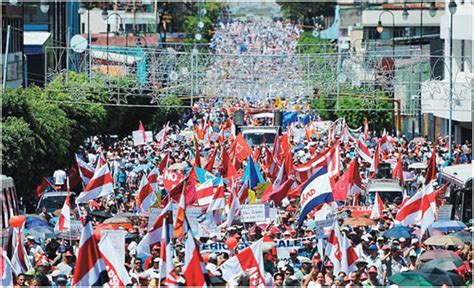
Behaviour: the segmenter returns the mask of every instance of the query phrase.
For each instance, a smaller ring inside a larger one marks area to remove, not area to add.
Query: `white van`
[[[447,190],[445,196],[448,199],[449,203],[453,205],[453,219],[460,220],[467,222],[472,219],[472,188],[473,166],[472,164],[462,164],[445,167],[441,172],[441,178],[444,183],[451,183]]]
[[[275,126],[255,126],[257,127],[249,126],[241,127],[242,134],[244,138],[251,147],[257,146],[264,143],[272,146],[276,140],[278,136],[278,131],[279,127]]]
[[[2,192],[0,196],[0,201],[2,204],[2,229],[8,228],[9,219],[14,216],[18,215],[18,201],[15,187],[13,178],[5,175],[1,175],[2,187]]]
[[[395,198],[399,197],[402,201],[404,197],[403,189],[400,185],[398,180],[390,179],[373,179],[375,180],[370,180],[367,186],[366,191],[367,191],[366,198],[366,205],[373,205],[376,193],[377,191],[383,202],[388,201],[389,204],[394,203]]]

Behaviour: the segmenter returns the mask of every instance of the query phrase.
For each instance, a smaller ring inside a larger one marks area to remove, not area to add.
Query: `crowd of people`
[[[184,276],[185,240],[195,235],[199,244],[226,243],[228,250],[205,251],[201,253],[210,285],[224,285],[253,286],[251,276],[247,270],[231,279],[224,279],[223,265],[241,250],[260,239],[269,244],[263,250],[264,285],[271,287],[368,287],[387,286],[395,283],[392,276],[405,271],[417,271],[441,255],[456,264],[444,270],[462,279],[462,285],[470,285],[473,260],[471,237],[456,244],[447,244],[442,246],[428,245],[423,242],[429,236],[419,237],[419,225],[412,225],[403,230],[409,235],[387,236],[386,232],[396,227],[396,216],[403,204],[402,199],[392,202],[384,201],[382,215],[371,223],[348,225],[346,221],[351,218],[351,205],[365,205],[364,192],[353,202],[354,194],[349,194],[347,201],[329,203],[303,221],[303,226],[296,223],[300,213],[298,187],[289,191],[281,201],[270,201],[277,210],[277,217],[266,223],[243,223],[237,219],[228,225],[224,225],[208,234],[200,235],[188,233],[186,237],[173,239],[173,275],[177,286],[185,286],[188,280]],[[167,158],[167,167],[174,167],[184,175],[189,175],[196,164],[196,148],[200,152],[202,168],[216,149],[230,151],[234,137],[230,128],[223,134],[224,141],[218,135],[234,116],[225,109],[216,109],[214,100],[208,99],[196,104],[198,108],[179,123],[167,126],[166,137],[154,140],[145,145],[135,146],[132,138],[128,137],[109,143],[96,136],[79,151],[83,160],[94,167],[101,155],[107,160],[114,182],[114,193],[71,208],[72,217],[78,219],[80,214],[89,214],[96,229],[102,225],[105,219],[125,215],[126,222],[113,228],[126,231],[125,244],[125,265],[132,287],[156,287],[167,283],[160,283],[161,276],[162,246],[153,244],[148,255],[140,255],[137,247],[152,225],[146,212],[137,214],[138,191],[141,179]],[[64,233],[59,236],[43,239],[29,234],[26,229],[24,247],[32,268],[16,275],[16,287],[39,286],[69,287],[78,265],[77,261],[79,240]],[[432,156],[434,142],[425,141],[411,142],[404,138],[391,135],[392,148],[380,157],[393,166],[400,152],[406,162],[404,169],[407,176],[405,180],[407,194],[412,195],[424,186],[427,169],[408,169],[407,164],[412,162],[427,162]],[[323,240],[314,236],[318,231],[310,224],[324,212],[334,218],[342,234],[346,236],[358,257],[349,270],[341,271],[340,266],[327,253],[329,227],[324,228],[326,235]],[[293,166],[298,166],[306,163],[330,147],[340,135],[313,134],[296,144],[290,129],[287,133]],[[447,159],[447,139],[439,139],[436,161],[439,170],[451,162],[471,163],[471,144],[456,145],[453,159]],[[265,182],[272,183],[276,180],[269,170],[268,153],[272,153],[273,146],[258,145],[252,148],[252,155],[262,173]],[[340,155],[341,174],[348,169],[351,160],[357,157],[356,141],[348,140],[340,144]],[[275,245],[279,239],[304,239],[301,246],[290,250],[288,258],[279,257],[278,249]],[[226,177],[225,162],[217,152],[217,157],[209,172],[216,177]],[[154,206],[163,208],[170,191],[165,190],[161,174],[157,193],[159,197]],[[365,186],[370,177],[370,165],[360,159],[359,173]],[[199,139],[194,128],[203,122],[210,123],[204,139]],[[370,132],[366,144],[374,155],[376,143],[381,138]],[[57,217],[44,209],[39,214],[53,227]],[[248,161],[234,165],[239,175],[245,170]],[[237,189],[229,185],[225,185],[227,200]],[[259,203],[260,193],[253,201],[250,196],[241,203]],[[250,113],[246,115],[247,125],[255,125]],[[430,235],[439,235],[453,231],[432,231]],[[454,284],[442,279],[436,286]],[[221,210],[224,220],[228,216],[225,208]],[[461,233],[472,235],[469,227]],[[59,171],[55,177],[65,179]]]
[[[208,87],[214,91],[205,91],[211,95],[225,95],[245,99],[259,99],[287,94],[291,90],[292,95],[298,95],[298,89],[303,89],[301,68],[305,66],[295,54],[295,50],[302,30],[297,25],[287,21],[283,22],[263,18],[250,21],[236,21],[223,24],[217,28],[210,45],[213,50],[213,62],[207,72],[207,78],[216,84]],[[282,78],[288,83],[293,83],[291,88],[285,85],[274,85],[267,87],[272,83],[280,83]]]

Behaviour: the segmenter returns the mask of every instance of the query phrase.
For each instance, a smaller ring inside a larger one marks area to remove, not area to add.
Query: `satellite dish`
[[[70,41],[70,48],[75,52],[80,53],[84,52],[87,48],[88,47],[88,43],[87,39],[82,36],[77,34],[72,37]]]

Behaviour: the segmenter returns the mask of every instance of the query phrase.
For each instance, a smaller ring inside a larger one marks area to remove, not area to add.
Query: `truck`
[[[453,205],[451,219],[460,220],[464,222],[472,222],[472,185],[473,165],[472,164],[462,164],[445,167],[441,172],[441,178],[443,183],[449,183],[449,185],[445,195],[446,199],[448,199],[448,203]]]
[[[2,174],[1,176],[2,186],[2,192],[0,196],[1,197],[0,201],[2,204],[2,230],[7,228],[9,226],[9,222],[10,218],[19,214],[18,201],[17,195],[15,187],[13,178]]]

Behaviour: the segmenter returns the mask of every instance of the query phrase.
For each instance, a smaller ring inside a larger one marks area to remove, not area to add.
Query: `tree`
[[[313,26],[312,18],[322,15],[327,17],[328,16],[334,16],[334,8],[335,2],[299,2],[281,1],[277,1],[281,8],[285,16],[290,19],[296,21],[302,21],[304,25]]]
[[[184,24],[184,30],[187,34],[186,42],[191,43],[206,43],[210,41],[213,35],[212,34],[213,24],[216,23],[220,13],[225,9],[224,4],[216,2],[209,2],[205,3],[195,3],[196,10],[196,14],[186,17]],[[193,37],[198,33],[202,34],[202,40],[197,40]],[[207,12],[204,14],[198,15],[199,11],[203,9]],[[198,27],[198,22],[203,22],[204,26],[202,28]]]
[[[329,40],[318,38],[313,36],[311,32],[303,32],[298,40],[296,49],[297,53],[302,54],[307,54],[328,53],[332,53],[336,52],[336,50]]]

